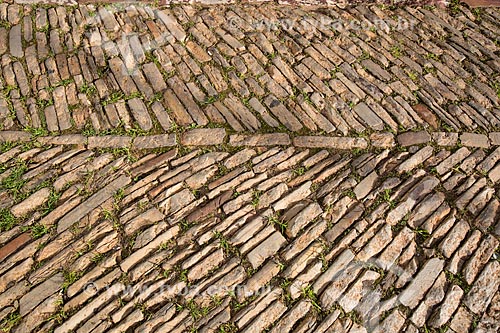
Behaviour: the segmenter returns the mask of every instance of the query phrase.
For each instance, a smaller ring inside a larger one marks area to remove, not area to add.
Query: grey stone
[[[492,299],[500,284],[500,262],[496,261],[492,261],[486,266],[474,284],[464,300],[464,304],[473,312],[477,314],[481,314],[485,311]]]
[[[134,118],[138,123],[142,130],[148,131],[153,127],[152,121],[145,104],[141,99],[137,98],[132,98],[127,102],[130,108],[130,110]]]
[[[398,135],[397,140],[400,145],[403,146],[420,145],[418,144],[428,143],[431,139],[431,138],[430,134],[424,131],[419,131],[421,132],[408,132]]]
[[[248,260],[254,269],[258,268],[267,258],[273,255],[285,244],[286,244],[286,240],[280,233],[276,231],[272,234],[265,240],[254,249],[247,255]]]
[[[285,145],[290,145],[291,141],[289,135],[285,133],[274,133],[270,134],[246,135],[236,134],[230,136],[229,144],[235,146],[262,146]]]
[[[176,138],[175,134],[159,134],[161,135],[139,136],[133,139],[133,147],[137,149],[149,149],[165,147],[172,146],[176,146]]]
[[[354,107],[353,111],[357,113],[360,118],[370,127],[376,130],[381,131],[384,129],[384,124],[380,118],[364,103],[360,103]]]
[[[21,298],[19,302],[21,317],[27,314],[39,304],[47,298],[62,288],[64,278],[62,273],[58,273],[47,280],[33,289],[28,293]]]
[[[323,148],[344,149],[344,150],[357,148],[364,149],[368,147],[368,143],[366,139],[362,138],[338,137],[314,136],[298,136],[293,139],[293,144],[298,147],[317,148]]]
[[[460,135],[460,140],[462,144],[463,145],[469,147],[489,148],[490,144],[487,136],[483,134],[469,133],[464,133]]]
[[[378,179],[377,171],[373,171],[366,177],[354,188],[354,192],[356,196],[357,199],[360,200],[367,196],[372,190],[374,186]]]
[[[398,298],[402,304],[411,308],[415,308],[441,272],[444,266],[444,261],[437,258],[433,258],[426,262],[424,266],[406,289],[402,291]]]
[[[24,56],[23,48],[21,39],[22,37],[21,25],[15,25],[10,29],[9,36],[9,46],[11,55],[18,58],[23,58]]]

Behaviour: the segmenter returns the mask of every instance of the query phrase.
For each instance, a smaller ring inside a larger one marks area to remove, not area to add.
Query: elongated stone
[[[415,308],[441,272],[444,266],[444,261],[440,259],[434,258],[426,262],[424,266],[406,289],[402,291],[398,298],[402,304],[411,308]]]

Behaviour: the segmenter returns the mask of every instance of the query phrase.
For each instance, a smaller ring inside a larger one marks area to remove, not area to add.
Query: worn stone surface
[[[11,212],[15,217],[19,217],[24,216],[31,212],[48,201],[50,194],[50,188],[43,188],[38,191],[34,193],[22,202],[12,207]]]
[[[429,142],[431,139],[431,137],[428,132],[422,131],[418,132],[408,132],[398,135],[397,139],[398,143],[402,146],[406,146],[417,145]]]
[[[223,129],[194,129],[183,133],[180,140],[181,144],[188,146],[211,145],[222,144],[226,135],[226,131]]]
[[[484,312],[489,304],[500,284],[500,264],[498,261],[494,261],[486,265],[486,266],[472,287],[471,291],[466,296],[464,300],[465,305],[473,312],[477,314]]]
[[[240,135],[231,135],[229,141],[230,144],[234,146],[262,146],[285,145],[290,145],[291,141],[288,135],[284,133],[275,133],[271,134],[263,134],[250,136]]]
[[[19,332],[179,332],[246,331],[349,332],[498,331],[500,215],[499,191],[500,173],[498,73],[498,9],[473,10],[457,3],[449,10],[403,2],[388,6],[280,1],[255,3],[197,1],[158,8],[152,3],[130,6],[91,4],[36,6],[8,1],[0,4],[0,53],[2,57],[0,111],[0,330]],[[363,22],[361,29],[351,29],[358,20]],[[320,10],[303,4],[329,6]]]
[[[464,133],[460,135],[460,140],[463,146],[472,147],[489,148],[489,141],[487,136],[482,134],[468,133]]]
[[[172,146],[176,145],[176,137],[172,133],[167,135],[158,135],[138,137],[134,138],[133,143],[133,147],[139,149],[148,149],[164,147]]]
[[[430,260],[424,265],[422,269],[418,274],[411,282],[409,286],[399,295],[399,300],[402,304],[411,308],[415,308],[418,304],[418,303],[432,285],[437,276],[441,273],[444,265],[444,261],[436,258]]]
[[[294,137],[293,144],[299,147],[316,148],[325,148],[344,149],[365,148],[368,146],[368,142],[362,138],[331,137],[311,136],[302,136],[298,137]]]

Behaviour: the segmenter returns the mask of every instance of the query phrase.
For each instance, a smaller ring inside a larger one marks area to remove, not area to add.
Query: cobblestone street
[[[499,8],[473,8],[453,2],[446,9],[427,6],[413,8],[376,5],[313,7],[288,6],[262,2],[206,6],[178,4],[167,8],[145,3],[54,5],[4,3],[0,3],[0,328],[5,332],[325,332],[492,333],[500,331],[500,12]]]

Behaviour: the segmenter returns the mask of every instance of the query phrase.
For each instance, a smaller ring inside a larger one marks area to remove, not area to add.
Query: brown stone
[[[46,187],[39,190],[31,195],[26,199],[20,203],[12,207],[11,210],[12,214],[16,217],[21,217],[33,211],[45,203],[49,198],[51,191],[49,188]]]
[[[132,138],[127,136],[119,136],[110,135],[106,136],[93,136],[88,138],[88,149],[103,148],[118,148],[129,147],[132,141]]]
[[[223,143],[226,135],[225,129],[221,128],[210,128],[204,129],[200,128],[187,131],[182,134],[180,141],[182,145],[193,146],[200,146],[217,145]]]
[[[31,140],[31,136],[28,132],[18,131],[0,131],[0,142],[27,142]]]
[[[439,126],[438,120],[436,116],[432,113],[426,105],[421,103],[412,106],[413,110],[425,121],[435,129],[437,129]]]
[[[372,133],[370,136],[371,145],[374,147],[381,148],[391,148],[395,146],[394,134],[390,133],[379,133],[375,132],[377,133]]]
[[[4,261],[2,260],[7,257],[11,254],[18,250],[20,248],[21,248],[31,240],[31,237],[29,233],[22,233],[22,234],[18,236],[14,239],[0,248],[0,261]]]
[[[493,132],[489,133],[489,138],[492,145],[500,145],[500,132]]]
[[[500,262],[496,261],[492,261],[486,266],[472,287],[472,288],[465,298],[464,303],[471,311],[477,314],[483,313],[486,309],[491,301],[500,284]]]

